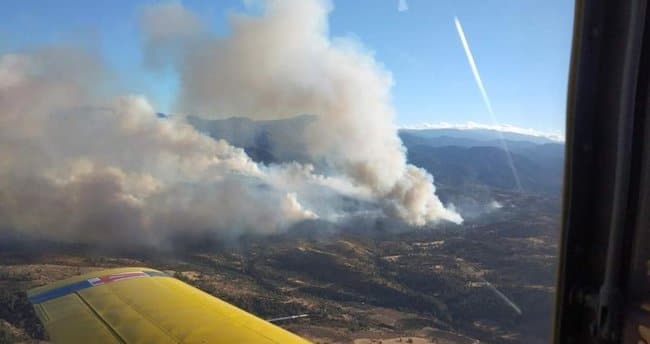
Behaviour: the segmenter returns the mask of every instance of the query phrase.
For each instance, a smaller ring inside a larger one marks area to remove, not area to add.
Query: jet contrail
[[[398,10],[399,12],[403,12],[408,11],[408,5],[407,0],[398,0]]]
[[[484,101],[489,111],[490,115],[494,116],[492,106],[481,78],[479,72],[468,43],[466,38],[461,24],[458,18],[454,16],[455,25],[468,60],[474,77],[478,86]],[[494,119],[493,117],[493,122],[495,122]]]
[[[516,304],[509,298],[503,293],[499,290],[491,283],[479,274],[477,273],[479,269],[469,262],[461,259],[465,265],[469,267],[472,272],[469,276],[474,278],[478,278],[483,284],[485,286],[493,292],[518,314],[518,315],[522,315],[523,313],[520,307]]]
[[[486,280],[482,278],[488,288],[491,290],[516,312],[519,315],[523,315],[522,311],[519,306],[518,306],[504,294],[496,288],[496,287]]]
[[[495,126],[497,123],[491,103],[483,83],[472,53],[462,27],[461,23],[457,17],[454,17],[454,22],[469,63],[472,72],[485,104],[491,117],[491,120]],[[522,190],[521,183],[512,158],[510,151],[501,131],[497,131],[504,150],[505,150],[508,161],[514,177],[517,188],[520,192]]]

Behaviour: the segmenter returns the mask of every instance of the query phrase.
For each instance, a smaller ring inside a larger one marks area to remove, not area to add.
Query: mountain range
[[[561,187],[564,156],[564,144],[541,137],[482,129],[427,129],[423,130],[401,130],[399,134],[407,150],[409,163],[424,168],[435,176],[437,183],[454,187],[461,187],[470,184],[475,184],[507,190],[518,190],[526,192],[558,193]]]
[[[467,190],[481,188],[558,195],[561,189],[564,153],[564,144],[547,138],[523,134],[484,129],[401,129],[399,135],[406,149],[408,162],[425,169],[434,175],[436,185],[444,190]],[[302,115],[287,119],[255,121],[245,118],[236,117],[214,120],[191,116],[185,118],[192,126],[216,139],[224,139],[233,145],[244,149],[253,160],[267,164],[291,161],[318,163],[310,160],[304,153],[304,142],[301,134],[316,117],[308,115]]]

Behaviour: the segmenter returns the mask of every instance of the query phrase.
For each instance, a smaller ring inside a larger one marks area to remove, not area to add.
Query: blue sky
[[[393,102],[397,112],[397,122],[401,125],[447,122],[452,123],[474,122],[493,124],[472,74],[454,25],[454,15],[460,19],[493,106],[498,124],[507,124],[546,132],[563,133],[566,94],[573,14],[573,2],[566,0],[460,0],[456,1],[420,0],[407,0],[408,10],[398,12],[398,0],[334,0],[334,9],[330,16],[330,32],[332,36],[353,36],[360,40],[392,74],[394,79]],[[138,2],[122,0],[106,1],[27,0],[6,2],[0,14],[0,53],[24,51],[41,45],[68,42],[85,44],[100,51],[113,71],[121,91],[147,95],[159,110],[166,113],[173,103],[177,80],[171,70],[167,73],[154,73],[143,66],[137,18],[141,7],[154,1]],[[239,0],[193,1],[181,2],[209,21],[216,32],[227,31],[226,12],[234,10],[243,11],[245,7]]]

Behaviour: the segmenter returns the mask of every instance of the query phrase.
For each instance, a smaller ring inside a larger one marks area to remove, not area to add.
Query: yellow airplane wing
[[[53,343],[310,343],[287,331],[161,272],[145,268],[120,268],[86,274],[28,291],[28,296]]]

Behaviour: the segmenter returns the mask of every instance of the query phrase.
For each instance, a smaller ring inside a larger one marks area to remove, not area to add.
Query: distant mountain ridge
[[[483,185],[508,190],[518,190],[514,173],[518,176],[523,192],[539,192],[553,194],[559,194],[561,188],[564,156],[564,144],[544,137],[482,129],[425,129],[423,130],[400,130],[399,134],[407,150],[409,162],[425,169],[434,175],[437,183],[455,187],[465,187],[473,185]]]
[[[487,186],[507,190],[518,190],[516,179],[518,177],[521,187],[521,191],[528,192],[558,193],[561,185],[561,162],[557,162],[540,157],[531,158],[521,154],[512,152],[508,155],[505,150],[491,146],[479,146],[471,147],[449,146],[429,147],[421,146],[408,147],[408,159],[410,163],[425,169],[434,175],[436,183],[454,187],[463,188],[473,186]],[[510,158],[514,168],[511,167]]]
[[[425,169],[434,175],[436,184],[446,189],[467,190],[473,187],[485,187],[498,189],[559,195],[561,189],[564,153],[564,144],[543,137],[484,129],[428,129],[420,130],[404,129],[399,131],[399,135],[407,151],[407,158],[410,163]],[[315,120],[315,116],[303,115],[287,119],[255,121],[247,118],[236,117],[214,120],[191,116],[186,117],[188,124],[216,139],[224,139],[233,145],[244,149],[253,160],[267,164],[291,161],[318,163],[313,161],[304,152],[305,129]],[[518,190],[511,163],[520,181],[522,191]],[[168,117],[161,114],[161,118]]]
[[[420,137],[440,137],[444,136],[456,138],[460,138],[478,141],[491,141],[504,139],[508,141],[521,141],[530,142],[538,144],[553,143],[560,143],[557,141],[543,136],[531,135],[513,132],[490,129],[465,129],[443,128],[437,129],[399,129],[400,135],[405,134]]]
[[[259,120],[255,121],[247,118],[237,117],[215,120],[205,119],[194,116],[186,117],[187,122],[198,130],[216,139],[222,139],[237,147],[243,148],[253,160],[267,164],[277,162],[295,161],[304,162],[309,161],[309,157],[304,154],[304,140],[302,135],[309,124],[315,120],[315,116],[301,115],[289,119],[273,120]]]

